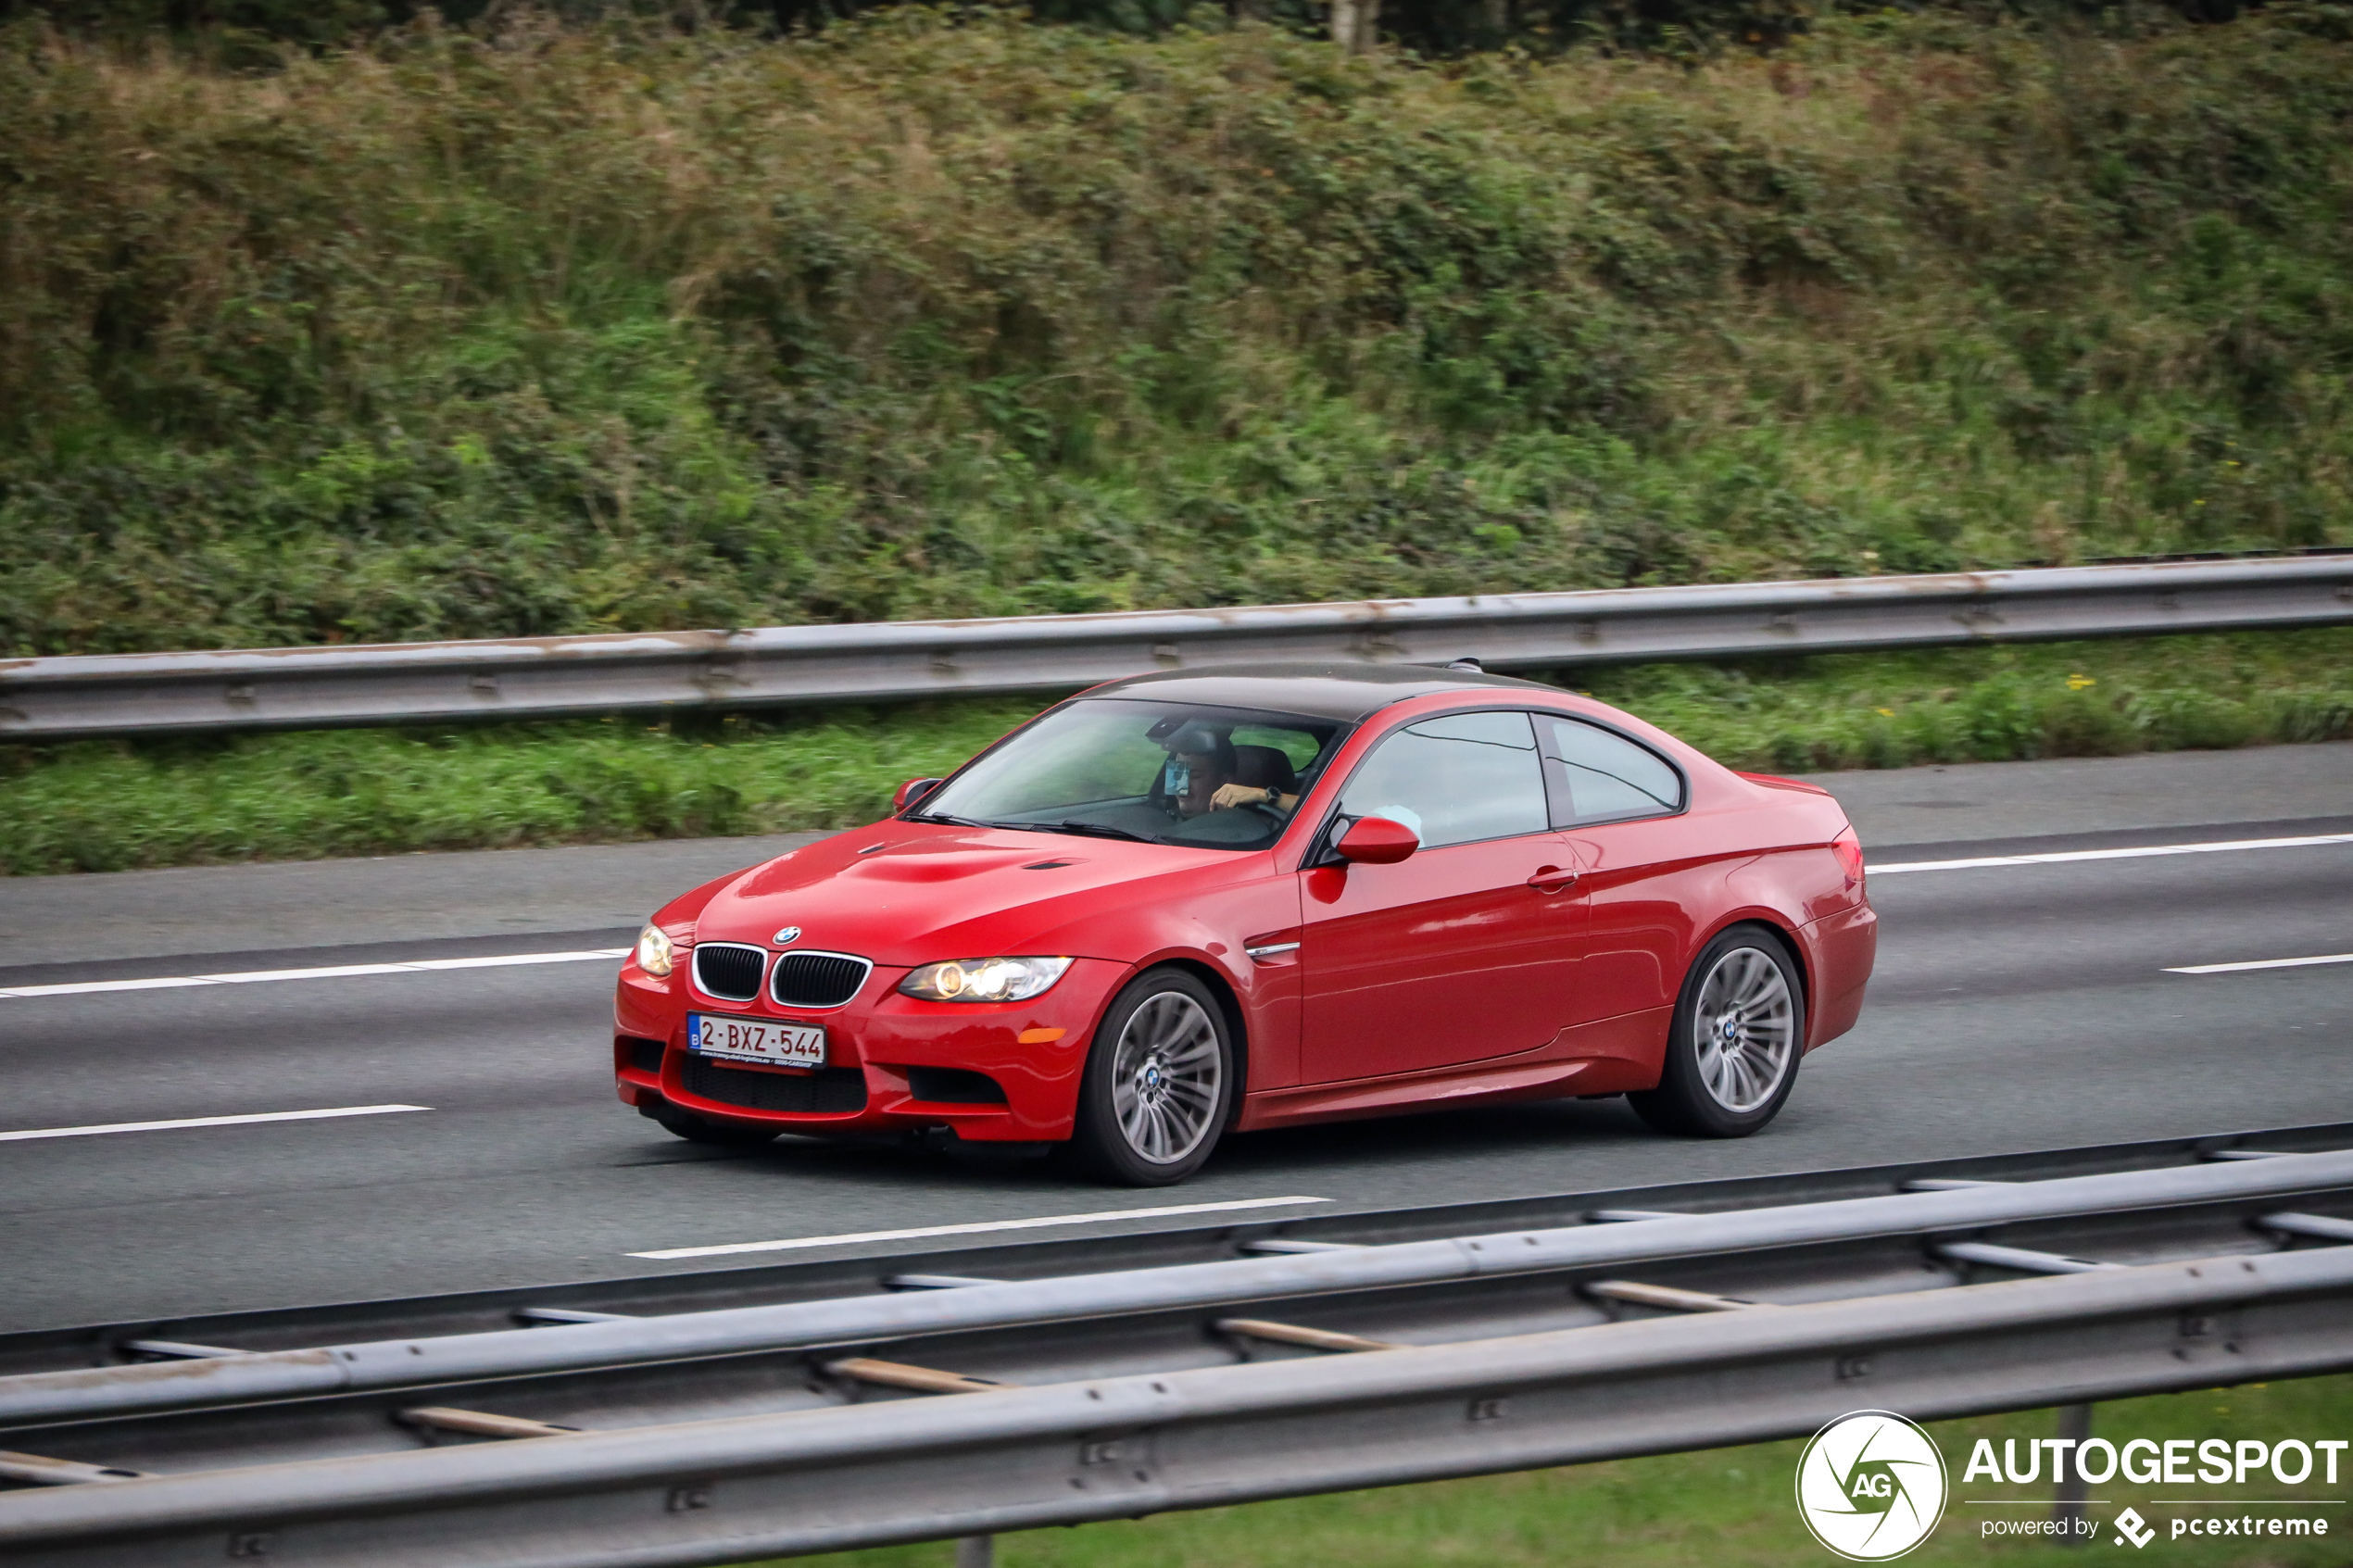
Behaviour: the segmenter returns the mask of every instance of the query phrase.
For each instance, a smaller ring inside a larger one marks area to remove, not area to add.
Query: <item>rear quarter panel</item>
[[[1871,962],[1871,916],[1830,844],[1849,826],[1843,810],[1829,794],[1803,784],[1735,773],[1654,727],[1593,704],[1596,716],[1653,743],[1682,765],[1691,786],[1691,806],[1680,815],[1568,830],[1585,867],[1595,922],[1598,995],[1585,1015],[1594,1022],[1641,1010],[1656,1029],[1594,1026],[1594,1046],[1619,1054],[1655,1034],[1663,1050],[1665,1027],[1691,964],[1705,943],[1735,923],[1762,922],[1783,934],[1796,953],[1808,999],[1807,1049],[1852,1026]]]
[[[1859,884],[1851,880],[1830,842],[1850,827],[1844,812],[1826,792],[1789,781],[1742,775],[1740,782],[1756,796],[1755,816],[1760,853],[1730,880],[1736,901],[1718,928],[1746,919],[1769,922],[1792,939],[1804,972],[1807,1007],[1806,1050],[1811,1050],[1854,1027],[1875,956],[1876,921]]]

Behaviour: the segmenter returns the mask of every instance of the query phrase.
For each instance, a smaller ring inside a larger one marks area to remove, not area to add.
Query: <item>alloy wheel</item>
[[[1147,999],[1129,1018],[1119,1037],[1112,1062],[1112,1104],[1125,1142],[1139,1158],[1154,1164],[1173,1164],[1192,1152],[1212,1131],[1221,1098],[1222,1055],[1215,1028],[1201,1004],[1183,992],[1164,991]]]
[[[1700,1080],[1710,1098],[1725,1110],[1738,1114],[1753,1111],[1771,1099],[1786,1073],[1795,1052],[1795,1006],[1783,971],[1765,953],[1754,947],[1738,947],[1723,955],[1707,973],[1698,992],[1692,1022]]]

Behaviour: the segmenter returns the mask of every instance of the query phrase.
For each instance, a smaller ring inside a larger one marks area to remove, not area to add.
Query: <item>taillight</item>
[[[1833,839],[1831,847],[1842,866],[1848,888],[1859,897],[1864,894],[1866,871],[1862,848],[1856,832],[1850,826]]]

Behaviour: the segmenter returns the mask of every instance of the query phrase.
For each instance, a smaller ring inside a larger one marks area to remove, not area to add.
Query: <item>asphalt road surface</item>
[[[1757,1138],[1716,1144],[1653,1135],[1618,1102],[1530,1105],[1257,1135],[1230,1141],[1199,1178],[1168,1193],[1092,1187],[1038,1161],[979,1164],[898,1145],[787,1141],[751,1156],[686,1146],[617,1104],[609,1082],[610,957],[665,896],[799,839],[724,841],[0,881],[0,1331],[778,1261],[776,1251],[666,1259],[635,1255],[786,1240],[877,1253],[903,1244],[870,1233],[1048,1221],[1035,1237],[1202,1222],[1200,1216],[1101,1217],[1145,1209],[1279,1200],[1272,1212],[1373,1209],[2353,1119],[2353,961],[2185,975],[2178,968],[2353,954],[2353,843],[1903,871],[1871,883],[1883,921],[1880,967],[1861,1027],[1810,1059],[1780,1121]],[[1972,858],[2353,834],[2353,744],[2223,753],[1831,775],[1878,869]],[[39,988],[325,967],[359,973],[157,988]],[[561,955],[560,961],[396,968],[522,955]],[[194,1119],[205,1124],[95,1133],[90,1128]]]

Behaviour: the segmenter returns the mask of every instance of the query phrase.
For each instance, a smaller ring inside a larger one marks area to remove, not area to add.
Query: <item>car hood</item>
[[[1264,870],[1265,855],[1055,834],[891,822],[820,841],[753,868],[729,882],[711,897],[696,922],[696,938],[776,946],[778,931],[799,927],[790,944],[804,950],[851,952],[889,968],[950,959],[1029,954],[1121,959],[1133,956],[1096,950],[1106,937],[1100,917],[1111,909],[1179,896],[1179,889],[1244,872],[1244,861]]]

